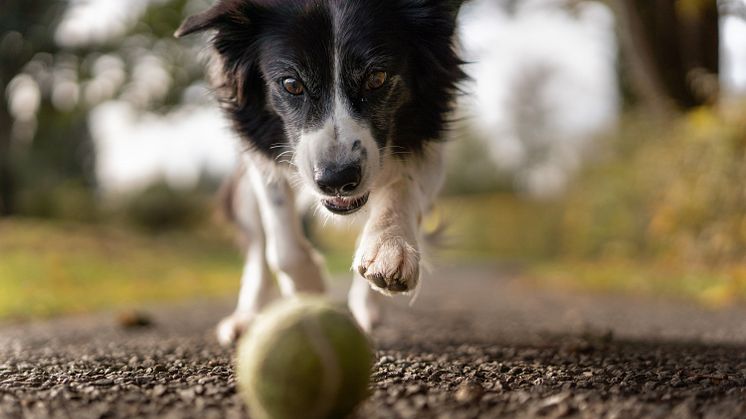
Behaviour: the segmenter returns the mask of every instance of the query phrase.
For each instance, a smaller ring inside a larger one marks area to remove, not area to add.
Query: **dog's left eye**
[[[373,73],[369,75],[367,80],[365,86],[367,90],[375,90],[380,88],[384,85],[387,80],[387,73],[382,71],[378,71]]]
[[[294,78],[286,78],[281,81],[281,83],[284,89],[289,93],[296,96],[303,94],[305,89],[302,83],[298,80]]]

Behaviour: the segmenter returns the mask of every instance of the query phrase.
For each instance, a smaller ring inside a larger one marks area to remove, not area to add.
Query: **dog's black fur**
[[[177,37],[214,28],[213,44],[220,59],[222,84],[218,90],[235,129],[252,148],[275,160],[298,140],[299,133],[319,126],[331,110],[334,79],[333,70],[337,53],[343,70],[343,80],[339,80],[353,116],[368,123],[380,148],[392,147],[396,156],[405,156],[419,153],[426,142],[441,140],[458,83],[465,77],[460,67],[461,62],[452,45],[459,0],[219,0],[212,8],[187,20],[177,32]],[[385,71],[389,77],[380,89],[367,91],[361,87],[372,71]],[[304,95],[294,96],[285,91],[281,81],[289,76],[301,80],[305,88]]]

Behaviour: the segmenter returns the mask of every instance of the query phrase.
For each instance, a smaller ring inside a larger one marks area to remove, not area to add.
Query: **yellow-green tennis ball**
[[[247,404],[253,419],[341,418],[352,412],[359,403],[366,398],[373,360],[373,353],[369,341],[347,311],[320,297],[299,297],[282,301],[270,307],[257,318],[249,332],[240,340],[237,356],[237,379],[240,393]]]

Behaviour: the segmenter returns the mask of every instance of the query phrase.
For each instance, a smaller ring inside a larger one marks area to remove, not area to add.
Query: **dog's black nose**
[[[356,190],[360,183],[362,176],[361,166],[357,164],[342,166],[330,166],[316,169],[314,173],[314,180],[322,192],[328,195],[339,195],[343,196],[352,194]]]

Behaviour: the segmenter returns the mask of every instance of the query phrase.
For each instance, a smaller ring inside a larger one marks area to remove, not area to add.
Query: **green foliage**
[[[513,176],[507,173],[500,173],[493,162],[485,152],[484,145],[472,138],[467,128],[459,127],[458,135],[464,138],[459,138],[448,145],[450,148],[447,161],[448,167],[444,188],[444,195],[464,195],[483,194],[493,192],[510,192],[514,190],[513,183]]]
[[[551,202],[531,202],[514,195],[504,195],[449,198],[441,206],[452,223],[450,233],[456,239],[448,255],[458,260],[501,259],[528,262],[530,275],[543,285],[560,286],[572,289],[683,297],[716,306],[746,299],[746,188],[742,185],[746,175],[746,107],[731,103],[719,109],[706,106],[662,121],[643,114],[628,114],[615,135],[600,142],[599,153],[576,178],[567,194]]]
[[[30,217],[43,218],[52,218],[61,220],[85,222],[94,222],[100,219],[102,215],[97,199],[92,190],[87,186],[71,180],[61,182],[48,182],[39,180],[19,193],[19,204],[20,212]]]
[[[95,156],[87,122],[89,110],[104,101],[115,99],[127,101],[139,110],[165,112],[183,103],[188,89],[203,80],[203,65],[196,58],[198,52],[194,41],[180,41],[173,38],[173,33],[195,2],[184,0],[151,1],[143,16],[122,35],[103,40],[94,40],[91,45],[60,46],[55,40],[57,28],[71,2],[60,0],[8,0],[2,4],[0,16],[0,215],[16,214],[56,216],[53,203],[44,204],[39,191],[51,191],[71,182],[93,190],[95,186],[94,162]],[[19,115],[12,115],[7,102],[10,98],[8,90],[12,80],[21,73],[33,82],[40,96],[40,105],[21,121]],[[156,90],[147,81],[153,76],[148,70],[164,78]]]
[[[34,55],[40,52],[54,53],[57,49],[54,40],[53,31],[67,5],[68,1],[56,0],[6,0],[1,5],[3,11],[0,15],[0,90],[5,88],[10,81]],[[4,89],[0,93],[5,93]]]
[[[94,189],[94,155],[92,142],[88,132],[88,124],[85,118],[85,113],[80,111],[58,112],[47,102],[39,111],[38,118],[42,122],[37,129],[33,141],[11,149],[11,158],[13,178],[16,183],[17,193],[15,208],[18,213],[33,217],[59,218],[64,220],[95,221],[98,216],[97,201]]]
[[[632,126],[622,131],[627,133],[619,138],[615,154],[588,170],[566,200],[561,231],[563,252],[578,257],[613,257],[654,259],[689,266],[718,267],[746,263],[746,195],[742,182],[746,175],[746,120],[742,107],[733,106],[725,113],[706,107],[695,110],[675,121],[657,126]]]
[[[136,226],[150,232],[162,232],[172,230],[182,230],[194,228],[204,222],[206,215],[210,213],[210,206],[209,195],[202,194],[197,191],[192,192],[175,190],[164,182],[159,182],[132,196],[123,205],[125,219]]]

